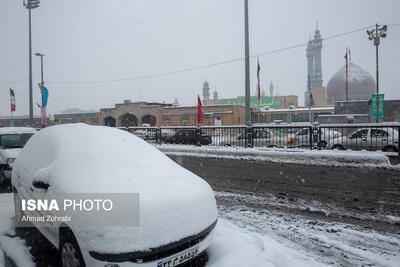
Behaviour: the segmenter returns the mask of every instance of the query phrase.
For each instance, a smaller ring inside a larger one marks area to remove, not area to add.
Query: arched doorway
[[[156,126],[156,118],[154,116],[150,115],[145,115],[142,119],[142,124],[150,124],[152,126]]]
[[[138,121],[136,116],[130,113],[128,113],[121,115],[119,118],[119,126],[122,127],[133,127],[138,126]]]
[[[110,116],[108,118],[107,116],[104,120],[104,125],[110,127],[115,127],[116,125],[116,119]]]

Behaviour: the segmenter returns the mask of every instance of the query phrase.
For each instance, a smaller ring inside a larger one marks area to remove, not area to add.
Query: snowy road
[[[358,225],[334,222],[323,219],[300,215],[285,211],[285,209],[267,209],[254,206],[255,201],[264,206],[270,200],[238,194],[216,192],[217,200],[219,204],[220,219],[216,229],[215,239],[209,250],[209,260],[207,267],[299,266],[400,266],[400,232],[394,233],[377,232],[366,225]],[[17,237],[12,225],[13,207],[11,194],[0,194],[1,225],[0,230],[0,266],[13,266],[12,261],[17,266],[35,266],[34,261],[38,262],[37,266],[52,266],[56,261],[56,249],[49,250],[45,241],[41,239],[40,234],[21,234],[26,240]],[[42,244],[42,249],[32,249],[30,253],[26,243],[33,244]],[[43,258],[43,251],[49,251]]]

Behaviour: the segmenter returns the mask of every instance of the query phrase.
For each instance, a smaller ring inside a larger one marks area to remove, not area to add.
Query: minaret
[[[314,54],[313,52],[314,58],[314,71],[313,76],[311,79],[311,87],[314,88],[322,88],[322,82],[323,84],[322,75],[322,58],[321,54],[322,46],[322,40],[320,32],[318,28],[318,23],[314,34],[313,45]]]
[[[273,93],[274,87],[272,81],[272,79],[269,86],[269,97],[273,97]]]
[[[205,80],[203,84],[203,101],[206,105],[207,103],[207,102],[209,99],[210,95],[209,90],[210,92],[209,84],[207,80]]]
[[[310,36],[307,47],[306,51],[307,63],[307,81],[308,83],[308,79],[313,76],[314,72],[314,61],[313,46],[313,42],[310,34]]]
[[[175,98],[173,105],[175,106],[179,106],[180,105],[177,98]]]
[[[213,94],[213,99],[215,102],[218,101],[219,96],[218,98],[218,92],[215,90]]]
[[[313,39],[310,38],[308,42],[306,51],[307,63],[307,82],[310,82],[312,88],[320,88],[323,86],[322,73],[322,58],[321,54],[322,48],[322,38],[317,24]]]

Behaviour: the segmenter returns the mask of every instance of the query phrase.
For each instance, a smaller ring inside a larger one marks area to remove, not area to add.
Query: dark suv
[[[196,129],[180,129],[182,130],[177,130],[175,134],[171,136],[166,137],[165,140],[166,143],[175,144],[189,144],[196,145],[194,144],[208,145],[212,143],[212,141],[211,136],[205,135],[196,134]]]

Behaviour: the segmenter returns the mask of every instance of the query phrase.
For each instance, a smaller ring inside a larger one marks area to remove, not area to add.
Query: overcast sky
[[[33,51],[44,53],[45,81],[49,90],[48,113],[54,114],[68,108],[95,109],[111,107],[125,99],[173,102],[176,96],[182,105],[194,105],[206,77],[213,91],[216,89],[222,98],[244,95],[244,61],[170,75],[149,78],[106,83],[61,84],[65,82],[77,82],[115,80],[174,71],[226,61],[244,57],[243,0],[67,0],[42,0],[39,8],[32,11]],[[249,0],[250,26],[250,51],[252,55],[307,42],[310,33],[314,32],[317,20],[323,38],[376,24],[400,24],[400,1],[352,0],[282,0],[278,1],[262,0]],[[0,114],[7,117],[10,113],[9,86],[16,91],[17,115],[28,114],[28,12],[22,5],[22,0],[0,0]],[[303,104],[303,97],[306,84],[306,46],[260,57],[262,88],[267,88],[271,79],[278,87],[280,95],[299,94],[299,104]],[[324,86],[335,72],[344,65],[344,53],[346,46],[350,47],[353,61],[375,77],[375,51],[372,42],[368,41],[365,30],[348,35],[324,41],[322,53]],[[400,59],[400,26],[389,26],[388,35],[380,47],[380,86],[387,99],[400,99],[399,63]],[[33,61],[34,85],[34,102],[40,102],[40,94],[37,85],[40,78],[40,59],[34,56]],[[256,84],[256,59],[251,61],[251,91],[254,95]],[[39,109],[35,106],[35,114],[39,114]]]

